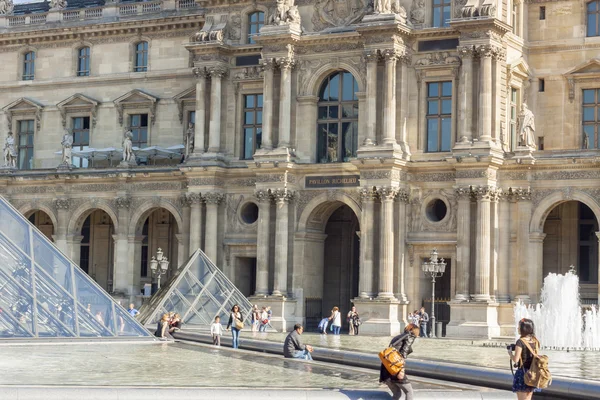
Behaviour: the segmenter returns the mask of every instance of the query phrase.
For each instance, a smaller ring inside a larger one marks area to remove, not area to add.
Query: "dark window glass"
[[[539,19],[541,20],[545,20],[546,18],[546,8],[545,6],[541,6],[540,8]]]
[[[518,114],[517,110],[518,104],[518,89],[514,88],[511,88],[510,97],[510,113],[509,118],[510,126],[509,124],[510,135],[510,139],[511,143],[510,148],[514,150],[518,142],[517,133],[517,122]]]
[[[135,72],[143,72],[147,71],[148,63],[148,42],[143,41],[136,44],[135,47],[134,71]]]
[[[591,148],[595,149],[600,148],[599,138],[600,130],[600,89],[584,89],[583,93],[582,120],[583,127],[582,144],[582,148],[587,149]]]
[[[251,55],[247,56],[242,56],[236,57],[236,66],[250,66],[259,65],[260,63],[260,55]]]
[[[443,40],[436,40],[420,41],[418,44],[418,48],[419,52],[433,51],[438,50],[456,50],[456,48],[459,44],[459,39],[445,39]]]
[[[600,36],[600,0],[595,0],[587,3],[587,36],[590,37],[596,36]]]
[[[262,94],[249,94],[244,96],[243,123],[243,150],[242,159],[252,159],[255,151],[261,147],[262,133],[262,118],[263,96]]]
[[[432,19],[433,17],[432,26],[435,27],[448,27],[450,20],[451,4],[451,0],[433,0]]]
[[[133,135],[132,146],[140,148],[147,147],[148,143],[148,114],[135,114],[130,116],[130,128]]]
[[[317,131],[317,159],[318,163],[345,162],[355,156],[358,145],[358,99],[356,94],[359,85],[351,73],[344,71],[340,71],[329,76],[323,83],[319,92]]]
[[[451,150],[452,112],[452,82],[432,82],[427,84],[427,143],[426,152],[445,152]]]
[[[18,164],[20,169],[33,169],[34,142],[34,120],[21,120],[18,124]]]
[[[79,151],[89,149],[90,129],[90,117],[77,117],[72,119],[73,131],[73,144],[72,149],[75,151]],[[88,168],[88,159],[75,156],[73,156],[72,161],[73,165],[82,168]]]
[[[23,80],[32,80],[34,79],[35,71],[35,52],[29,52],[24,55],[23,76]]]
[[[149,239],[148,241],[149,223],[149,218],[147,218],[144,224],[142,231],[143,238],[142,242],[141,255],[141,277],[148,277],[148,247]]]
[[[90,76],[90,47],[84,47],[79,49],[78,54],[78,65],[77,76]]]
[[[248,15],[248,43],[255,43],[253,36],[254,35],[259,33],[260,29],[264,24],[264,12],[257,11]]]
[[[85,220],[82,227],[81,233],[82,237],[80,251],[80,267],[87,273],[89,273],[89,257],[91,225],[91,213]]]
[[[543,78],[539,78],[539,92],[544,92],[545,90],[545,80]]]

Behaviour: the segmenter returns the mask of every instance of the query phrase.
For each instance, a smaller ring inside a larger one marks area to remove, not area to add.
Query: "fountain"
[[[534,305],[526,305],[520,302],[515,305],[514,312],[516,329],[515,333],[518,338],[518,323],[523,318],[528,318],[534,321],[537,336],[545,348],[560,350],[591,349],[596,350],[600,349],[600,314],[594,306],[582,313],[579,294],[579,279],[572,265],[570,270],[564,275],[551,273],[545,278],[541,293],[541,303]]]

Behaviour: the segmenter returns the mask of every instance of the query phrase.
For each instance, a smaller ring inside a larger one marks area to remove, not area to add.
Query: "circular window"
[[[427,204],[426,211],[426,215],[429,220],[433,222],[440,222],[446,217],[447,213],[447,206],[445,202],[440,199],[434,199]]]
[[[241,218],[244,223],[248,224],[252,224],[256,222],[258,218],[258,214],[259,210],[257,205],[255,203],[249,202],[244,205],[241,210]]]

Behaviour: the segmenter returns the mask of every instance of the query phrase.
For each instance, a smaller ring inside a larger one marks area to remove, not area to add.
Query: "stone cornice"
[[[450,20],[451,27],[460,32],[460,36],[461,42],[474,40],[475,41],[489,40],[491,39],[500,41],[504,35],[512,29],[508,24],[495,18],[480,18],[474,19],[470,18]]]

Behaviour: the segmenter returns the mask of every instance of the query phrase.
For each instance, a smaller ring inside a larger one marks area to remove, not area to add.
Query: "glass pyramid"
[[[161,315],[168,312],[179,313],[188,328],[197,328],[208,327],[213,321],[216,316],[220,316],[223,326],[228,322],[230,310],[236,303],[239,307],[246,322],[251,319],[250,313],[252,305],[248,300],[234,285],[219,268],[217,268],[201,250],[197,250],[177,272],[140,310],[139,321],[146,325],[157,323],[160,319]]]
[[[0,197],[0,339],[13,338],[99,338],[135,337],[152,338],[151,334],[116,302],[82,270],[65,256],[33,225],[4,199]]]

